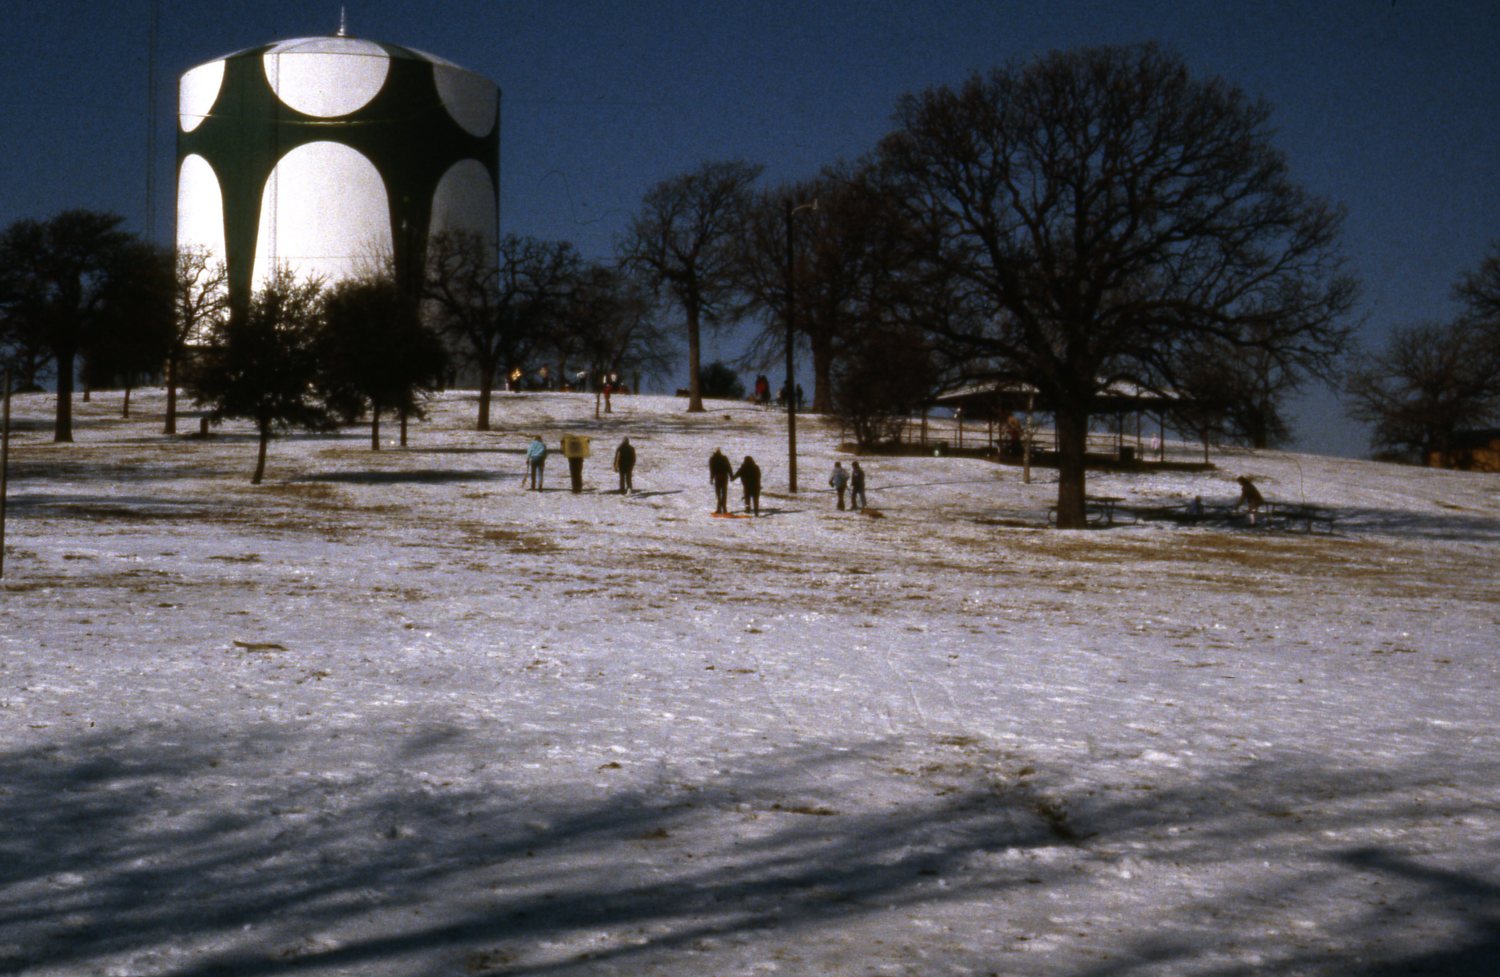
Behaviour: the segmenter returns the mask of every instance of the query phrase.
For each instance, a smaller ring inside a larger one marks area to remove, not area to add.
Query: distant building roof
[[[1034,385],[1017,381],[997,381],[972,382],[943,392],[933,398],[932,406],[963,409],[965,416],[983,417],[993,413],[1012,413],[1029,409],[1048,412],[1053,408]],[[1116,411],[1158,409],[1183,402],[1184,398],[1175,392],[1155,391],[1129,381],[1113,381],[1096,397],[1096,407],[1103,411]]]

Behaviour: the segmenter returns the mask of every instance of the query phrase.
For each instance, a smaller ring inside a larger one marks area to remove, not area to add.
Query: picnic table
[[[1284,527],[1292,528],[1300,524],[1304,532],[1311,533],[1317,526],[1321,526],[1325,532],[1332,532],[1335,516],[1330,510],[1304,503],[1291,503],[1272,501],[1267,501],[1264,507],[1268,524],[1274,526],[1279,524]]]
[[[1106,525],[1113,525],[1116,511],[1120,504],[1125,500],[1120,497],[1091,495],[1085,497],[1086,509],[1092,508],[1098,512],[1098,521]]]
[[[1114,526],[1116,513],[1123,511],[1120,505],[1125,501],[1122,497],[1087,495],[1085,499],[1086,518],[1092,513],[1089,523],[1093,525]],[[1052,505],[1047,511],[1047,523],[1050,527],[1056,524],[1057,507]]]
[[[1131,506],[1127,511],[1140,520],[1162,520],[1191,525],[1210,523],[1250,527],[1249,513],[1238,508],[1219,505],[1197,508],[1185,505]],[[1299,529],[1309,533],[1319,530],[1332,532],[1335,515],[1331,510],[1309,504],[1268,501],[1261,506],[1257,527]]]

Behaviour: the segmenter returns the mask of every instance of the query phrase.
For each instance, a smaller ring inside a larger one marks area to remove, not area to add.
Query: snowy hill
[[[1219,455],[1215,472],[1092,475],[1089,490],[1140,507],[1235,501],[1235,475],[1251,474],[1269,498],[1329,509],[1334,532],[1146,522],[1072,534],[1044,528],[1055,476],[956,457],[866,458],[875,517],[836,511],[826,483],[840,431],[812,417],[799,425],[801,493],[786,493],[784,417],[726,403],[690,416],[676,398],[622,397],[597,421],[591,395],[501,396],[492,433],[473,431],[474,395],[446,394],[406,447],[370,452],[366,429],[274,441],[265,486],[249,486],[255,442],[242,427],[206,439],[161,437],[161,392],[145,391],[124,421],[116,394],[78,405],[77,444],[51,444],[49,396],[17,399],[0,632],[0,972],[36,975],[444,974],[883,975],[1491,974],[1500,953],[1500,584],[1500,478],[1269,452]],[[714,448],[760,460],[767,490],[761,519],[713,519],[706,458]],[[542,494],[521,487],[530,434],[593,436],[584,494],[568,493],[566,464],[554,453]],[[609,455],[627,434],[640,452],[634,496],[615,495]]]

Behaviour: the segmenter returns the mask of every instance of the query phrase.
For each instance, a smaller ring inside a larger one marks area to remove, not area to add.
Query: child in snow
[[[837,509],[841,511],[845,510],[845,494],[848,481],[848,473],[842,466],[841,462],[836,462],[829,479],[829,485],[835,489],[837,494]]]
[[[547,448],[539,435],[534,437],[526,453],[530,486],[531,490],[542,491],[543,473],[547,452]]]

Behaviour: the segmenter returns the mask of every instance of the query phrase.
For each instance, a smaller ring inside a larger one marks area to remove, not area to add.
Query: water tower
[[[206,248],[228,264],[231,302],[240,309],[272,269],[285,263],[300,276],[311,273],[332,280],[356,275],[390,258],[403,288],[416,288],[430,236],[448,229],[472,230],[493,239],[497,238],[499,91],[490,80],[433,56],[405,47],[344,36],[293,39],[240,51],[190,69],[179,80],[177,245]]]

